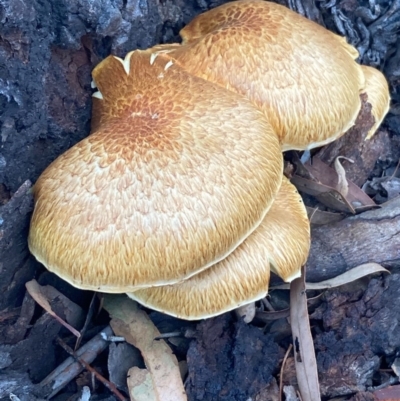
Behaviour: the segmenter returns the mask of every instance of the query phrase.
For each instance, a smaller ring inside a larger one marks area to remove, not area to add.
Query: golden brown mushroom
[[[110,56],[92,72],[99,91],[95,93],[94,129],[91,135],[70,149],[51,164],[40,177],[34,187],[35,206],[29,236],[29,247],[34,256],[51,271],[78,288],[121,293],[147,286],[175,283],[201,271],[226,257],[259,225],[269,208],[280,186],[282,173],[282,159],[276,135],[262,114],[246,98],[190,74],[161,54],[155,61],[149,52],[134,51],[123,60]]]
[[[270,276],[270,268],[288,282],[299,276],[301,267],[306,261],[310,245],[310,229],[306,211],[301,197],[294,186],[285,178],[272,206],[261,224],[237,249],[226,258],[210,268],[178,284],[142,289],[127,295],[148,307],[177,317],[192,320],[211,317],[236,308],[262,298],[267,294]]]
[[[363,68],[355,62],[358,52],[346,40],[283,6],[265,1],[251,0],[240,0],[225,4],[200,15],[181,30],[182,46],[165,45],[154,48],[154,52],[167,52],[169,57],[193,74],[245,95],[264,111],[280,138],[283,151],[291,149],[303,150],[323,145],[337,139],[353,125],[361,107],[360,93],[367,91],[373,107],[373,113],[377,121],[381,121],[388,110],[389,93],[383,75],[374,69],[374,76],[382,85],[370,84],[371,74],[365,74]],[[375,98],[379,104],[374,104]]]

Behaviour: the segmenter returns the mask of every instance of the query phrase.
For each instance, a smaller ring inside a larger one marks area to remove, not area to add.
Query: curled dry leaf
[[[177,359],[168,346],[163,340],[155,340],[160,334],[145,312],[139,309],[136,302],[129,299],[125,296],[112,295],[106,294],[104,298],[104,307],[110,314],[112,319],[110,324],[115,334],[124,337],[126,341],[133,345],[141,351],[148,373],[144,372],[141,373],[141,379],[133,378],[128,381],[128,386],[130,391],[131,399],[137,401],[145,400],[152,401],[186,401],[187,397],[184,388],[181,377]],[[152,388],[148,385],[151,377]],[[143,398],[146,393],[148,398]],[[134,393],[136,398],[132,398]]]
[[[338,176],[338,180],[336,188],[339,193],[344,197],[348,196],[349,187],[349,183],[346,177],[346,172],[344,168],[340,163],[340,159],[344,159],[352,163],[354,163],[354,161],[350,159],[343,156],[339,156],[335,159],[334,166],[335,170]]]

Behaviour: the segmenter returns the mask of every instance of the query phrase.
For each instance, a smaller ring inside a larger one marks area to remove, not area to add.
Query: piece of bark
[[[30,214],[33,204],[32,196],[30,192],[31,186],[30,182],[26,181],[15,193],[9,201],[4,205],[0,207],[0,274],[1,278],[0,283],[0,310],[20,305],[23,299],[25,292],[24,288],[25,282],[32,278],[34,274],[34,268],[30,265],[29,258],[29,252],[26,243]]]
[[[43,379],[53,368],[56,362],[56,351],[53,343],[62,326],[51,316],[45,312],[37,321],[29,333],[28,337],[14,345],[0,345],[0,352],[8,352],[12,363],[8,366],[8,370],[12,370],[20,372],[29,372],[29,376],[33,382],[37,382]]]
[[[111,343],[109,347],[109,352],[107,365],[109,374],[109,380],[119,388],[127,392],[127,375],[130,368],[134,366],[141,368],[144,368],[143,358],[142,357],[139,350],[128,343],[124,342],[119,344]]]
[[[372,385],[374,376],[380,367],[382,361],[390,359],[397,351],[400,346],[400,305],[397,301],[400,296],[400,273],[369,280],[365,289],[360,286],[349,285],[345,287],[326,291],[324,295],[324,301],[310,317],[316,324],[320,323],[324,330],[316,334],[314,342],[316,348],[321,390],[322,395],[329,398],[364,391]]]
[[[376,262],[388,268],[400,267],[400,196],[384,204],[381,209],[373,210],[355,216],[349,217],[335,224],[312,228],[311,233],[312,239],[310,253],[307,263],[307,281],[316,282],[332,278],[358,265],[370,262]]]
[[[11,325],[0,325],[0,344],[16,344],[24,339],[26,333],[30,327],[30,323],[35,311],[35,307],[36,303],[30,295],[26,293],[21,307],[19,316],[15,323]]]
[[[33,395],[35,385],[30,381],[28,373],[22,373],[15,371],[9,371],[11,372],[1,373],[0,386],[0,400],[10,400],[10,394],[14,394],[21,401],[45,401],[42,397],[40,399]]]
[[[272,378],[272,374],[278,370],[280,360],[283,356],[283,352],[273,340],[271,335],[265,334],[258,328],[251,325],[247,325],[241,321],[233,323],[231,314],[225,314],[215,318],[207,319],[198,324],[197,329],[194,335],[195,339],[191,344],[187,355],[188,369],[188,375],[186,386],[188,398],[192,400],[213,401],[240,401],[255,397],[262,390],[267,387]]]

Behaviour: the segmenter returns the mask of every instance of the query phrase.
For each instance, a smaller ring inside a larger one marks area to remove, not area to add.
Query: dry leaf
[[[177,359],[168,346],[163,340],[153,340],[160,335],[160,334],[145,312],[138,308],[137,303],[124,296],[110,295],[106,294],[104,297],[104,307],[110,314],[112,319],[110,324],[115,334],[124,337],[126,341],[138,348],[141,352],[152,381],[154,398],[145,398],[149,401],[186,401],[187,398],[181,378]],[[144,374],[139,384],[139,388],[130,387],[130,391],[140,395],[142,389],[146,389],[147,392],[151,391],[148,385],[148,375]],[[136,398],[138,401],[142,398]]]
[[[348,191],[345,197],[338,192],[346,205],[352,213],[364,211],[377,207],[378,207],[368,195],[360,188],[351,181],[348,181]],[[337,172],[326,164],[322,162],[319,158],[314,157],[312,164],[308,163],[306,167],[313,175],[317,180],[326,185],[335,189],[339,180]]]
[[[36,280],[32,280],[26,283],[26,288],[28,292],[37,303],[61,324],[73,333],[78,339],[81,335],[78,331],[58,316],[52,309],[48,300],[45,295],[42,291],[42,287],[38,283]]]
[[[314,156],[312,163],[308,162],[299,169],[299,162],[296,163],[296,174],[291,181],[299,190],[316,197],[322,203],[335,210],[354,213],[364,211],[378,207],[368,195],[360,188],[351,181],[347,181],[348,188],[345,196],[337,190],[340,178],[335,170],[324,163],[318,158]],[[304,167],[307,171],[307,173],[304,172]]]
[[[389,271],[377,263],[372,262],[360,265],[351,269],[346,272],[331,279],[315,283],[306,283],[306,290],[317,290],[338,287],[342,285],[347,284],[366,276],[374,273],[383,272],[390,273]],[[269,289],[290,289],[289,284],[283,284],[281,285],[274,286]]]
[[[305,286],[305,276],[303,267],[301,277],[294,280],[290,286],[290,320],[293,340],[294,358],[295,362],[297,379],[302,399],[309,401],[321,401],[317,367],[313,341],[310,329],[307,301]]]
[[[295,175],[292,179],[291,182],[296,186],[298,190],[315,197],[322,203],[332,209],[337,210],[343,212],[350,212],[355,214],[355,210],[339,192],[334,188],[326,185],[319,182],[315,181]]]
[[[307,290],[312,290],[332,288],[340,286],[349,283],[373,273],[384,272],[389,273],[389,271],[380,265],[376,263],[371,262],[357,266],[340,275],[328,280],[323,281],[318,283],[307,283],[306,286]]]
[[[132,367],[128,373],[128,377],[127,382],[129,390],[129,394],[132,401],[150,401],[158,399],[155,390],[153,386],[152,378],[150,372],[146,369],[141,369],[137,367]]]
[[[346,177],[346,172],[340,162],[340,158],[348,161],[352,163],[354,163],[354,161],[350,159],[343,156],[337,156],[334,162],[334,167],[336,172],[338,176],[338,181],[336,187],[337,191],[344,197],[348,196],[349,187],[349,183]]]

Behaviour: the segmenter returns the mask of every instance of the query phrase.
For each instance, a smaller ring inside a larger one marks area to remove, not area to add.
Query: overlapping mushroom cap
[[[379,71],[374,70],[374,79],[378,79],[382,85],[369,85],[370,74],[365,74],[363,68],[355,62],[359,52],[341,37],[281,5],[261,0],[240,0],[225,4],[200,15],[181,30],[182,46],[166,45],[155,47],[154,51],[167,52],[169,57],[179,63],[190,73],[245,95],[264,111],[280,138],[283,150],[295,149],[302,150],[324,145],[339,137],[353,125],[361,107],[360,93],[367,91],[373,107],[373,113],[377,121],[381,121],[389,108],[389,93],[385,79]],[[373,126],[369,136],[375,131]]]
[[[267,294],[270,276],[270,269],[280,275],[284,280],[289,282],[300,275],[300,268],[306,261],[310,245],[310,231],[308,217],[301,197],[294,186],[285,178],[272,206],[261,224],[238,248],[222,261],[206,270],[178,284],[149,288],[127,294],[142,304],[156,310],[181,318],[191,320],[205,318],[217,315],[262,298]]]
[[[244,97],[190,74],[161,55],[154,60],[149,51],[134,51],[123,60],[110,56],[94,69],[93,76],[99,91],[95,95],[93,133],[55,160],[40,177],[34,187],[35,205],[29,236],[29,247],[34,256],[49,269],[76,287],[107,292],[127,292],[143,287],[178,282],[209,267],[227,256],[260,224],[278,191],[282,177],[282,158],[277,137],[263,115]]]

